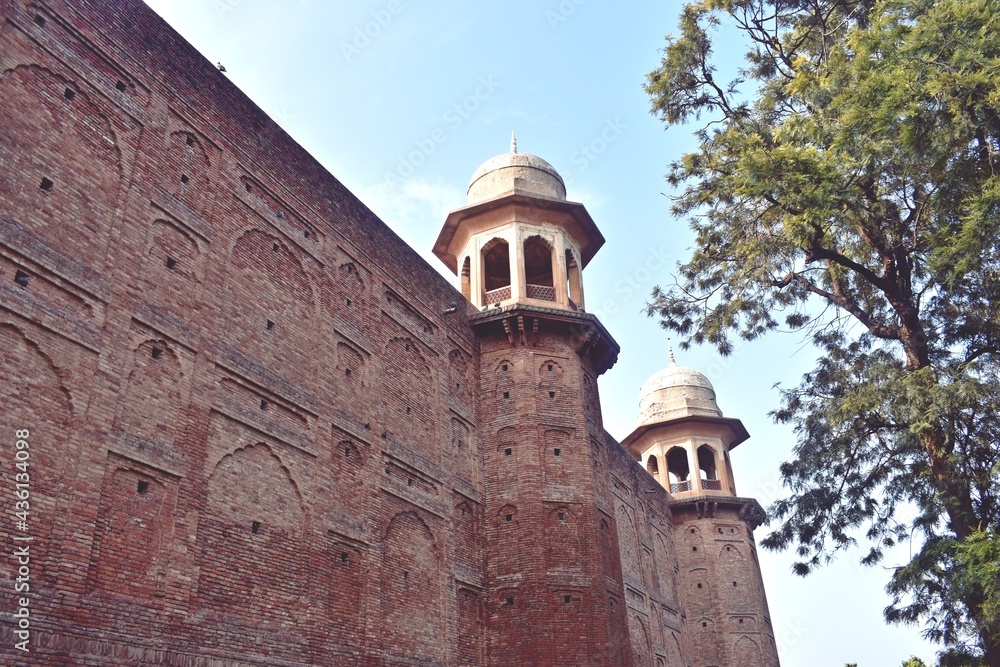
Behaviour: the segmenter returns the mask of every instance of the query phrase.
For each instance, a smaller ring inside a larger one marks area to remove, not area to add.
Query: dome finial
[[[515,134],[513,130],[512,129],[510,148],[510,152],[513,153],[517,153],[517,147]]]
[[[676,361],[674,355],[671,339],[668,338],[669,361],[669,365],[676,365]]]

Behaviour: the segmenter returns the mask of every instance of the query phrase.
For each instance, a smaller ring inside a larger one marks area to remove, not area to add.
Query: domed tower
[[[483,442],[481,499],[486,519],[487,571],[483,583],[489,608],[489,664],[624,665],[614,651],[626,644],[624,604],[611,605],[609,590],[622,591],[607,476],[608,464],[596,379],[617,360],[618,346],[594,315],[585,312],[581,271],[605,240],[582,204],[567,201],[564,182],[553,167],[537,156],[518,152],[512,139],[510,151],[489,160],[475,171],[468,189],[468,205],[449,214],[433,250],[461,279],[462,291],[477,310],[468,317],[480,345],[479,440]]]
[[[567,201],[565,183],[550,163],[534,155],[518,152],[513,134],[510,151],[490,159],[475,171],[467,191],[467,206],[450,213],[432,251],[461,278],[461,289],[466,298],[477,308],[521,303],[572,310],[582,309],[584,305],[581,271],[604,243],[604,238],[582,204]]]
[[[738,496],[729,452],[750,437],[739,419],[724,417],[717,404],[715,390],[708,378],[698,371],[677,365],[671,350],[669,365],[649,378],[640,391],[639,425],[621,444],[645,467],[651,476],[669,491],[680,573],[680,601],[685,607],[687,643],[693,664],[712,665],[718,664],[777,667],[778,657],[752,531],[764,520],[764,513],[757,500]]]
[[[714,388],[708,378],[698,371],[677,365],[671,351],[669,365],[648,379],[640,391],[640,407],[639,426],[623,443],[643,464],[649,473],[677,499],[705,494],[735,496],[736,492],[729,452],[750,437],[740,419],[725,418],[717,404]]]

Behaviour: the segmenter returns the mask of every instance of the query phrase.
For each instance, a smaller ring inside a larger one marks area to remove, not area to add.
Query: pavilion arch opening
[[[467,256],[464,260],[461,272],[461,291],[463,295],[467,300],[471,300],[471,258]]]
[[[583,306],[582,283],[580,267],[572,250],[568,249],[565,252],[565,258],[567,282],[567,292],[570,302],[570,306],[575,309]]]
[[[511,279],[509,246],[506,240],[494,238],[485,245],[481,251],[482,259],[484,299],[484,303],[494,303],[511,298]]]
[[[550,301],[555,301],[555,296],[553,268],[553,250],[551,245],[538,235],[527,238],[524,242],[524,262],[526,286],[526,297]]]
[[[667,453],[666,459],[670,493],[675,493],[691,490],[690,472],[688,460],[687,451],[680,447],[673,447]]]
[[[703,445],[698,448],[697,453],[700,477],[703,489],[712,490],[721,490],[721,482],[718,477],[718,472],[715,452],[709,445]]]
[[[655,454],[651,454],[648,458],[646,465],[647,472],[655,479],[659,482],[660,478],[657,458]]]

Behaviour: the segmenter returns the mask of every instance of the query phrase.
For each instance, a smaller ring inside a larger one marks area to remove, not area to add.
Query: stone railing
[[[670,493],[676,493],[690,491],[692,487],[690,481],[684,481],[677,483],[670,483]]]
[[[722,490],[721,480],[701,479],[701,485],[703,490]]]
[[[486,297],[485,304],[492,304],[511,299],[511,286],[507,286],[486,292]]]
[[[555,287],[528,284],[526,286],[526,298],[549,301],[556,301]]]

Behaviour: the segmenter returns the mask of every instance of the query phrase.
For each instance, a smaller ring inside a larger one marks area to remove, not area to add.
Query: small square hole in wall
[[[346,304],[349,308],[352,304],[352,301],[349,297],[347,300],[346,298]]]
[[[718,533],[722,534],[724,533],[723,528],[719,527],[718,529]]]
[[[189,146],[193,146],[195,142],[193,136],[189,134],[186,138],[186,144]]]
[[[272,251],[274,252],[278,252],[279,250],[279,244],[275,242],[274,244],[273,242]]]
[[[695,546],[693,546],[692,549],[693,552],[696,552],[697,551],[697,547]]]
[[[570,604],[572,600],[571,596],[567,595],[565,596],[564,597],[564,603],[566,604]]]
[[[697,586],[698,589],[701,589],[703,587],[702,583],[698,583]]]
[[[252,189],[252,185],[250,183],[246,183],[245,185],[245,189],[247,193],[251,193],[253,188]]]
[[[351,448],[348,444],[344,449],[344,457],[345,459],[350,458],[351,452]]]
[[[738,623],[743,625],[744,619],[740,618],[739,620],[738,618]]]
[[[253,534],[258,534],[260,530],[261,525],[259,521],[252,521],[251,525],[251,529]]]
[[[275,324],[272,320],[267,320],[266,323],[266,329],[269,331],[273,330]]]
[[[508,522],[512,522],[513,516],[513,514],[506,514],[505,517],[505,521]]]
[[[151,350],[151,356],[153,359],[157,359],[161,357],[162,351],[160,348],[154,347]]]
[[[341,562],[347,562],[349,557],[348,553],[346,552],[341,552],[340,557]]]
[[[409,406],[407,406],[406,411],[407,416],[410,416],[412,413],[412,408]]]
[[[561,449],[559,448],[554,448],[554,451],[553,449],[554,456],[559,457],[561,456]]]
[[[267,401],[263,399],[260,402],[259,406],[261,410],[263,410],[267,409],[268,405]]]
[[[282,210],[281,212],[280,210],[276,212],[276,217],[280,218],[284,218],[284,214]]]
[[[512,448],[505,448],[504,453],[505,456],[511,456],[512,454]]]
[[[407,486],[412,486],[412,482],[413,483],[411,478],[407,478]]]
[[[405,580],[403,581],[408,580],[408,572],[409,571],[405,570],[403,572],[403,578]]]
[[[556,395],[556,392],[554,391],[550,391],[548,392],[550,400],[551,399],[554,399]]]
[[[141,495],[145,495],[148,491],[148,482],[144,480],[137,481],[137,494]]]
[[[507,597],[505,601],[506,606],[513,606],[514,604],[514,598],[512,597]]]
[[[505,399],[509,399],[510,395],[509,391],[505,391],[504,393],[503,391],[503,398]]]
[[[189,181],[189,177],[185,174],[181,174],[180,178],[180,182],[183,184],[187,184]]]
[[[175,268],[177,264],[176,260],[171,257],[167,257],[166,261],[165,262],[166,267],[171,270]]]
[[[64,92],[64,98],[69,101],[73,100],[76,94],[76,92],[70,88],[67,87]]]
[[[733,581],[733,586],[734,588],[738,587],[738,585],[736,581]]]
[[[345,376],[349,378],[352,374],[352,370],[350,368],[346,368],[348,369],[345,369]]]
[[[15,274],[14,281],[17,285],[23,289],[28,287],[29,282],[29,276],[25,272],[21,270],[17,270]]]
[[[305,230],[304,231],[304,237],[308,239],[311,235],[311,232],[307,229]]]
[[[507,371],[508,370],[508,366],[509,365],[505,364],[501,366],[503,371]]]
[[[49,192],[52,190],[54,184],[53,181],[44,176],[40,183],[39,187],[42,191]]]
[[[34,19],[34,23],[40,27],[45,27],[47,22],[45,18],[39,14],[35,14]]]
[[[702,622],[702,626],[703,628],[707,628],[707,622]]]
[[[116,86],[115,86],[118,91],[123,92],[127,89],[127,85],[123,82],[119,80],[118,82],[117,80]]]
[[[552,372],[553,370],[553,366],[552,364],[548,364],[547,367],[548,372]]]
[[[561,521],[565,521],[565,513],[560,512],[558,515],[558,519]]]

